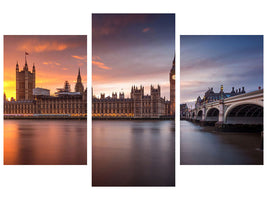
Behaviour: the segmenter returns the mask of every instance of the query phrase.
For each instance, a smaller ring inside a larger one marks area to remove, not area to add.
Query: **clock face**
[[[175,80],[175,75],[172,75],[172,79]]]

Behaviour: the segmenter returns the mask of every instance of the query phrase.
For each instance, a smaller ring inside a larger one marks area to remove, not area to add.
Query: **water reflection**
[[[93,137],[92,146],[93,144],[93,185],[96,186],[173,186],[175,177],[175,144],[174,127],[174,121],[96,121],[94,120],[92,125],[93,129],[92,133]]]
[[[77,121],[79,120],[4,120],[4,164],[10,165],[25,164],[40,164],[38,165],[47,164],[87,164],[87,124],[85,120]]]
[[[226,165],[233,164],[231,165],[248,164],[263,164],[263,151],[259,150],[261,143],[261,138],[260,133],[246,133],[216,132],[213,127],[201,127],[197,125],[187,121],[181,121],[180,130],[181,133],[180,138],[181,147],[180,145],[180,154],[181,164],[210,164],[214,165],[221,164]]]

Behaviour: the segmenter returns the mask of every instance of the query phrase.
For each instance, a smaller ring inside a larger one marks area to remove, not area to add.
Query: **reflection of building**
[[[33,90],[35,87],[35,67],[33,64],[32,72],[29,71],[27,62],[26,57],[27,54],[25,52],[25,65],[22,71],[19,71],[19,66],[17,62],[16,67],[16,99],[19,100],[32,100],[33,98]]]
[[[215,101],[222,99],[229,98],[227,97],[235,96],[241,94],[246,93],[244,89],[244,87],[243,86],[241,91],[241,88],[235,90],[233,86],[232,89],[233,90],[229,93],[225,93],[223,90],[223,85],[221,85],[221,88],[219,93],[215,93],[213,90],[213,88],[210,88],[206,91],[204,96],[202,100],[200,96],[199,96],[196,101],[195,108],[197,108],[202,105],[204,104],[202,103],[207,103]]]
[[[161,97],[161,91],[160,86],[154,87],[151,84],[150,91],[150,95],[145,95],[143,86],[138,87],[134,86],[131,89],[130,98],[125,98],[123,93],[119,93],[119,98],[116,93],[112,93],[112,97],[105,97],[105,94],[101,94],[99,99],[93,96],[92,103],[92,116],[95,118],[106,118],[104,117],[113,118],[111,117],[118,118],[157,118],[166,117],[171,115],[171,102],[173,102],[173,108],[175,111],[175,61],[174,59],[170,74],[171,94],[171,101],[167,101]],[[173,110],[172,115],[175,115]]]
[[[63,89],[59,89],[55,96],[50,96],[50,91],[46,89],[42,88],[35,88],[35,84],[27,88],[25,85],[25,88],[19,87],[19,91],[18,89],[17,92],[19,99],[15,100],[7,101],[5,97],[4,105],[4,114],[72,114],[85,115],[87,112],[87,89],[83,92],[83,86],[81,82],[80,69],[76,80],[79,80],[78,89],[79,91],[75,92],[71,92],[69,83],[66,81]],[[19,85],[24,81],[23,77],[26,77],[24,82],[29,84],[35,82],[35,67],[33,68],[34,76],[34,80],[28,81],[31,73],[26,70],[28,70],[25,66],[22,72],[18,72],[18,64],[16,70],[16,74],[20,73],[17,78],[18,83],[15,85]]]

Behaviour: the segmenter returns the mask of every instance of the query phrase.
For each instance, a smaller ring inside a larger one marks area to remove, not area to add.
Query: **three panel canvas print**
[[[4,165],[87,165],[87,95],[92,100],[90,117],[92,117],[92,186],[175,186],[175,114],[180,116],[180,165],[263,165],[263,36],[229,35],[184,35],[180,36],[180,114],[175,104],[177,97],[175,93],[175,14],[92,14],[92,59],[92,84],[91,91],[87,94],[87,35],[4,35]]]

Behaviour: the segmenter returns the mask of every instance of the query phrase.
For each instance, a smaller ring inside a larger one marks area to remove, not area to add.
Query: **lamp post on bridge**
[[[224,124],[224,102],[223,89],[223,85],[221,85],[220,97],[219,104],[219,113],[218,122],[215,123],[215,127],[218,128],[222,128]]]

